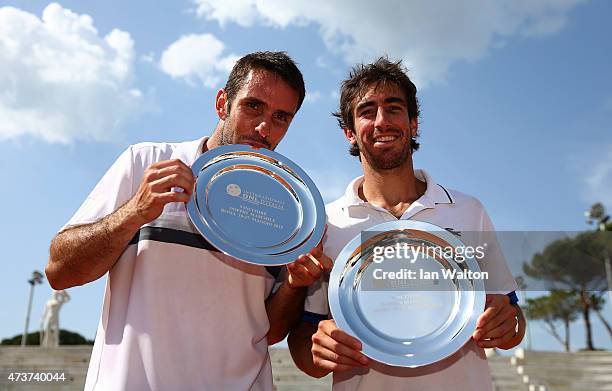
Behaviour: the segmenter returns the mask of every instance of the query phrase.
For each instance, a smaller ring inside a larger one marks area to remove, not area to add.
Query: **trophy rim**
[[[282,266],[297,260],[299,256],[307,253],[320,243],[323,237],[325,225],[325,209],[322,197],[314,182],[302,168],[285,156],[277,152],[263,148],[255,148],[245,144],[232,144],[217,147],[204,153],[198,157],[191,167],[196,183],[193,193],[186,205],[187,213],[191,222],[200,234],[213,246],[222,253],[237,259],[251,264],[265,266]],[[282,186],[289,186],[293,189],[300,187],[300,194],[306,194],[304,202],[308,202],[310,207],[305,209],[302,204],[296,203],[300,213],[306,213],[310,210],[314,214],[314,218],[309,214],[301,220],[314,222],[308,226],[300,226],[299,230],[307,229],[307,238],[287,251],[274,252],[274,247],[270,247],[267,251],[256,252],[255,247],[250,248],[236,241],[232,242],[231,237],[221,235],[212,228],[220,222],[214,219],[214,225],[212,216],[200,207],[196,189],[200,186],[206,186],[199,183],[203,173],[207,176],[214,176],[220,169],[216,166],[219,161],[230,162],[234,159],[251,160],[250,164],[256,164],[258,160],[264,159],[268,164],[266,170],[277,170],[273,174],[285,173],[283,180],[271,175]]]
[[[348,311],[357,311],[356,306],[350,307],[350,299],[341,291],[340,286],[347,267],[357,268],[361,266],[362,260],[353,265],[346,266],[360,250],[357,250],[362,246],[363,234],[373,233],[370,238],[377,233],[381,233],[394,230],[406,230],[421,231],[437,236],[454,247],[463,245],[460,239],[450,232],[434,224],[412,220],[400,220],[381,223],[363,230],[348,243],[344,247],[336,259],[329,280],[329,305],[332,316],[339,328],[362,341],[362,353],[377,361],[391,366],[415,368],[439,362],[457,352],[471,337],[476,327],[477,319],[484,309],[486,297],[484,283],[481,279],[470,280],[474,288],[469,293],[472,305],[468,308],[471,312],[462,323],[454,326],[460,327],[460,331],[452,336],[448,344],[433,350],[424,352],[410,351],[409,346],[412,342],[399,342],[395,345],[391,338],[384,339],[377,333],[369,329],[366,324],[354,321],[358,316],[344,313]],[[468,257],[463,261],[471,271],[481,271],[478,262],[472,257]],[[390,345],[399,350],[403,350],[404,354],[392,353],[382,350],[379,345]],[[381,342],[376,346],[368,342],[373,340]],[[435,338],[448,338],[448,336],[439,335]],[[452,322],[459,318],[454,316]],[[358,338],[365,335],[367,338]]]

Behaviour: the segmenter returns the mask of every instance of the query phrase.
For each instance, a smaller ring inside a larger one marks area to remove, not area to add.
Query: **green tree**
[[[602,235],[602,232],[593,232],[589,231],[580,234],[573,238],[566,238],[557,240],[551,243],[540,253],[535,254],[530,263],[524,263],[523,270],[528,276],[545,281],[549,290],[564,290],[575,293],[581,304],[582,316],[584,320],[586,335],[586,350],[595,350],[593,343],[591,322],[590,315],[594,305],[593,301],[594,297],[599,302],[604,300],[603,295],[607,287],[603,257],[605,251],[610,248],[610,235]]]
[[[78,333],[69,331],[68,330],[60,329],[59,340],[59,345],[93,345],[94,341],[87,339]],[[33,332],[26,335],[26,345],[40,345],[40,332]],[[13,337],[4,339],[0,343],[0,345],[21,345],[21,334],[20,334]]]
[[[542,320],[553,337],[564,346],[566,352],[570,352],[570,325],[578,316],[581,310],[581,304],[574,292],[559,290],[551,291],[549,295],[543,296],[533,299],[527,299],[527,315],[530,319],[537,320]],[[562,322],[564,329],[564,338],[559,335],[556,325],[558,321]]]
[[[608,332],[611,338],[612,336],[612,327],[606,320],[603,316],[602,312],[604,304],[605,304],[605,300],[604,296],[592,295],[591,299],[592,303],[592,307],[598,317]]]

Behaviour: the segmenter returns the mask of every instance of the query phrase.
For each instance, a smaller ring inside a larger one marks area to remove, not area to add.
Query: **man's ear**
[[[224,120],[227,118],[228,111],[227,108],[228,103],[227,100],[227,95],[223,88],[221,89],[217,92],[215,104],[216,106],[216,111],[218,115],[219,119]]]
[[[416,118],[411,118],[413,119],[409,119],[410,127],[410,133],[412,138],[414,138],[417,136],[418,130],[418,119]]]
[[[351,130],[349,128],[345,127],[343,129],[346,139],[348,140],[350,144],[355,145],[357,142],[355,133]]]

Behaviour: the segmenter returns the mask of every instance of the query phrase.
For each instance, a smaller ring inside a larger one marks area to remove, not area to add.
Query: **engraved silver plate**
[[[313,249],[322,239],[325,223],[325,212],[322,198],[314,183],[300,167],[279,153],[265,149],[256,149],[246,145],[235,144],[216,148],[201,155],[191,167],[196,180],[194,193],[187,205],[188,215],[199,232],[216,248],[226,254],[247,262],[267,266],[288,264]]]
[[[364,354],[378,361],[392,366],[415,367],[431,364],[452,355],[468,341],[475,329],[477,319],[484,309],[485,300],[484,281],[479,278],[467,278],[480,275],[480,268],[473,254],[464,255],[458,262],[456,254],[449,250],[465,246],[456,235],[433,224],[409,220],[400,220],[380,224],[364,231],[345,246],[336,260],[329,280],[329,302],[332,315],[338,327],[362,341]],[[381,260],[382,249],[390,248],[388,255]]]

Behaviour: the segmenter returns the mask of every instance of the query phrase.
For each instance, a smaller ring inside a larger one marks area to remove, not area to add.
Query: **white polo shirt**
[[[85,390],[141,390],[271,390],[273,386],[267,339],[269,324],[264,302],[272,291],[279,268],[266,268],[241,262],[220,253],[197,233],[188,218],[184,203],[167,204],[159,219],[142,227],[108,274],[101,317],[89,366]],[[190,166],[199,154],[205,139],[176,144],[146,143],[130,146],[118,159],[100,181],[67,226],[91,223],[113,212],[130,199],[137,190],[146,167],[155,162],[178,158]]]
[[[371,360],[370,368],[334,373],[334,391],[405,390],[491,390],[491,378],[484,351],[471,338],[458,352],[440,362],[419,368],[392,367]],[[428,184],[424,195],[410,205],[401,218],[431,223],[458,233],[469,232],[471,240],[482,243],[485,239],[473,234],[480,232],[486,235],[487,249],[485,256],[479,263],[482,271],[488,272],[490,278],[484,282],[487,293],[509,293],[515,291],[517,287],[504,258],[496,238],[491,233],[494,228],[482,204],[475,198],[453,190],[447,189],[438,184],[423,170],[415,170],[415,176]],[[324,251],[334,261],[345,245],[363,230],[384,222],[398,220],[389,211],[359,199],[358,190],[363,182],[363,177],[358,177],[350,183],[344,196],[326,206],[328,221],[327,235],[323,245]],[[321,281],[311,286],[305,305],[305,321],[314,321],[328,317],[327,282]]]

